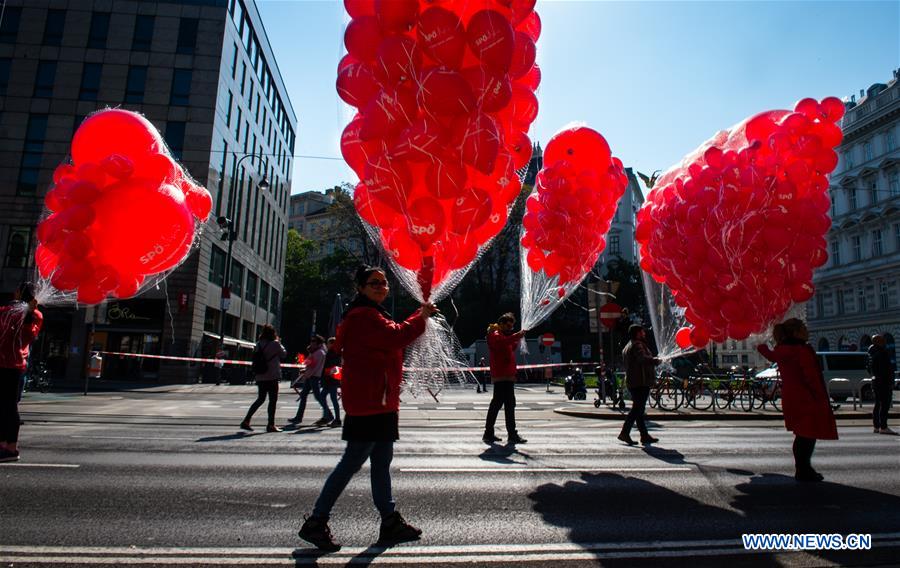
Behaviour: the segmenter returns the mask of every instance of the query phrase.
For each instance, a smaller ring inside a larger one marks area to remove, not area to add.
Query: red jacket
[[[808,344],[780,344],[773,350],[766,345],[760,345],[757,349],[768,360],[777,363],[782,382],[781,392],[784,419],[786,428],[798,436],[817,439],[837,439],[838,435],[835,421],[821,370],[814,351]]]
[[[425,321],[417,312],[401,323],[392,322],[375,307],[359,306],[349,310],[338,328],[333,349],[342,354],[343,359],[341,388],[343,406],[346,413],[352,416],[363,416],[399,411],[399,402],[404,348],[425,331]]]
[[[25,370],[31,344],[37,336],[42,326],[43,318],[41,313],[38,309],[33,310],[31,319],[29,323],[24,323],[28,310],[27,305],[22,302],[16,302],[0,307],[0,368]]]
[[[505,335],[500,330],[490,331],[487,337],[487,343],[489,348],[490,358],[490,369],[492,379],[512,377],[514,381],[515,379],[517,368],[514,350],[521,340],[521,336],[517,334]]]

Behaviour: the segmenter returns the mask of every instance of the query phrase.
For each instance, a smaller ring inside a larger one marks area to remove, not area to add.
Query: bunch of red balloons
[[[516,171],[528,165],[532,149],[527,133],[539,110],[534,92],[540,83],[540,71],[535,62],[536,46],[542,25],[531,0],[344,0],[345,8],[352,18],[343,37],[348,53],[338,65],[337,90],[342,99],[359,110],[342,134],[341,147],[344,159],[360,178],[353,200],[362,219],[379,230],[384,247],[398,265],[416,272],[425,296],[452,271],[470,265],[480,248],[504,227],[509,207],[522,189]]]
[[[139,114],[119,109],[108,109],[93,114],[84,121],[73,136],[71,152],[72,163],[62,163],[53,173],[53,186],[45,196],[45,206],[52,213],[38,224],[36,258],[40,274],[60,291],[77,291],[78,302],[96,305],[110,295],[123,299],[135,295],[148,276],[164,272],[177,266],[189,253],[196,234],[196,220],[205,221],[213,203],[208,191],[195,183],[170,156],[160,134],[152,124]]]
[[[593,267],[606,245],[605,237],[608,232],[619,201],[628,183],[621,160],[612,156],[608,143],[600,133],[587,127],[577,126],[560,131],[548,142],[544,155],[544,166],[537,176],[536,189],[526,202],[526,212],[523,218],[523,235],[521,240],[528,267],[536,273],[543,271],[549,277],[558,277],[559,287],[571,282],[579,282]],[[566,293],[560,288],[561,296]]]
[[[845,110],[841,100],[831,97],[818,101],[808,98],[798,102],[793,111],[781,110],[763,112],[714,137],[658,180],[637,216],[636,238],[641,246],[641,267],[670,288],[677,304],[685,308],[685,318],[694,328],[680,330],[676,340],[681,347],[704,347],[709,341],[740,340],[761,332],[786,313],[792,304],[808,301],[813,295],[812,270],[825,264],[828,258],[825,236],[831,225],[828,175],[839,162],[834,149],[843,138],[838,123]]]

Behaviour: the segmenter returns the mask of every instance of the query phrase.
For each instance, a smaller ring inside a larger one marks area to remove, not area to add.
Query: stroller
[[[586,400],[587,390],[582,372],[580,368],[575,368],[574,372],[565,378],[564,384],[565,394],[569,400]]]
[[[598,387],[596,391],[597,397],[594,401],[594,406],[598,408],[605,403],[614,409],[625,410],[625,404],[624,393],[617,379],[613,379],[614,374],[607,372],[602,372],[598,368]]]

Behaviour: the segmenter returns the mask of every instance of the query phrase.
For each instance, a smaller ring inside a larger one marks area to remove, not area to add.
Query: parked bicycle
[[[670,375],[664,374],[657,378],[656,384],[651,388],[650,399],[650,403],[651,407],[667,411],[673,411],[681,407],[684,402],[684,392],[681,385],[681,378]]]
[[[683,378],[681,386],[683,393],[681,401],[681,406],[689,406],[697,410],[708,410],[713,407],[715,398],[715,391],[711,388],[710,381],[702,376]]]
[[[751,403],[753,409],[764,409],[766,404],[770,404],[776,411],[781,411],[781,405],[780,401],[781,393],[781,378],[773,379],[759,379],[752,381],[751,386],[752,399]]]
[[[730,379],[720,381],[719,386],[715,393],[715,404],[716,408],[724,410],[733,408],[735,409],[739,408],[747,413],[753,409],[753,394],[751,386],[752,380],[746,376],[734,377],[733,375]]]
[[[50,371],[43,362],[39,362],[30,366],[25,377],[24,391],[38,391],[44,393],[48,392],[52,387],[52,377]]]

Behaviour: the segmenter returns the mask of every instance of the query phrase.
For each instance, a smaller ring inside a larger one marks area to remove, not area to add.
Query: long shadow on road
[[[708,487],[690,478],[676,491],[644,479],[615,473],[585,473],[560,485],[553,483],[542,485],[529,495],[535,509],[547,524],[568,529],[570,541],[592,552],[602,566],[642,566],[674,561],[657,556],[661,549],[653,545],[643,546],[636,543],[667,541],[719,541],[672,547],[674,556],[693,557],[691,565],[782,566],[781,558],[766,552],[748,554],[743,551],[741,535],[745,533],[818,533],[835,534],[897,532],[900,528],[900,498],[890,494],[832,483],[799,484],[791,477],[773,474],[756,474],[740,470],[705,471],[719,480],[716,486]],[[897,549],[877,549],[870,551],[808,551],[814,555],[829,562],[863,564],[886,562]],[[647,452],[670,465],[687,463],[678,451],[655,449]],[[728,477],[746,478],[749,473],[749,480],[731,485]],[[731,549],[727,555],[720,555],[723,548]],[[630,552],[618,547],[635,546]],[[713,550],[707,558],[700,553]]]

